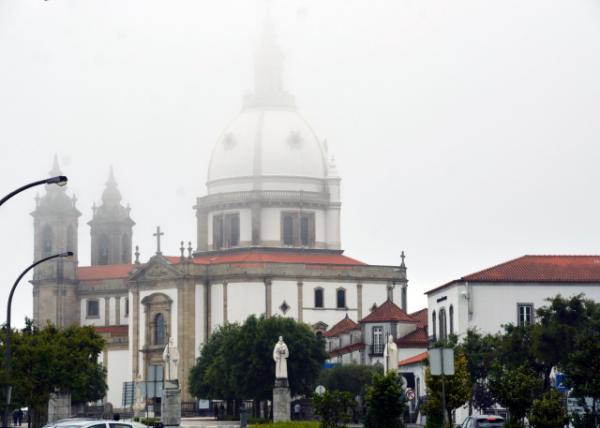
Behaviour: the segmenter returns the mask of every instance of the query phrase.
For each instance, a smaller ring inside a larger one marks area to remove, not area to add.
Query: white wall
[[[114,407],[122,407],[122,398],[123,382],[131,381],[131,373],[128,362],[129,350],[113,350],[108,352],[107,373],[107,378],[108,390],[106,398],[108,402],[112,403]]]
[[[387,300],[387,282],[373,282],[371,283],[363,283],[362,293],[363,297],[362,299],[363,305],[362,311],[363,317],[368,315],[374,302],[378,307]],[[393,301],[397,306],[401,307],[401,301]]]
[[[273,280],[271,288],[272,314],[277,314],[281,316],[292,317],[290,318],[298,319],[298,288],[297,281]],[[288,311],[284,314],[279,308],[284,300],[289,307]]]
[[[223,324],[223,285],[220,283],[212,283],[210,285],[211,289],[210,293],[211,317],[211,332],[215,331],[217,327]]]
[[[227,320],[231,323],[238,322],[243,323],[247,317],[253,314],[259,315],[265,313],[265,284],[262,282],[230,282],[227,286]]]
[[[105,298],[95,298],[87,299],[85,298],[80,300],[80,320],[81,325],[85,325],[102,326],[106,325],[105,322]],[[99,318],[86,318],[87,302],[89,300],[99,300]]]
[[[263,241],[279,241],[281,232],[280,227],[281,217],[281,209],[277,208],[262,208],[261,213],[261,218],[260,239]]]

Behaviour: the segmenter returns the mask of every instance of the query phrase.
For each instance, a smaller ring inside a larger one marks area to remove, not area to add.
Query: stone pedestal
[[[49,398],[48,407],[48,424],[61,419],[71,418],[71,394],[51,393]]]
[[[287,379],[276,379],[273,391],[273,402],[272,406],[273,420],[274,422],[283,421],[291,421],[291,395]]]
[[[164,426],[179,426],[181,422],[181,390],[178,388],[165,388],[162,393],[161,408],[161,419]]]

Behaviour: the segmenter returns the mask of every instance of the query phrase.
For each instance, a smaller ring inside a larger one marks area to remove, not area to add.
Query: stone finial
[[[183,262],[185,258],[184,253],[185,252],[184,241],[181,241],[180,244],[180,261]]]
[[[193,250],[191,241],[188,241],[188,249],[187,247],[188,253],[188,259],[191,261],[193,258]]]
[[[54,155],[52,168],[49,174],[52,177],[62,175],[62,173],[59,166],[58,157],[56,153]]]
[[[114,177],[114,173],[112,165],[110,166],[109,177],[106,183],[105,189],[102,195],[102,200],[104,204],[109,205],[118,205],[121,200],[121,195],[118,189],[117,183]]]
[[[405,262],[405,254],[403,250],[401,253],[401,262],[400,267],[404,268],[406,267]]]
[[[140,257],[139,247],[140,246],[136,245],[135,250],[135,259],[134,263],[136,264],[140,264],[139,255]]]

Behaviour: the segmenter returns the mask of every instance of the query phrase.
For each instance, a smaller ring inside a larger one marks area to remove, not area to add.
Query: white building
[[[535,310],[547,304],[546,300],[560,294],[567,297],[582,293],[589,298],[600,302],[600,256],[524,256],[463,277],[428,291],[429,327],[429,335],[439,338],[443,338],[452,333],[462,336],[470,329],[475,328],[483,333],[495,333],[503,331],[502,325],[511,323],[517,325],[534,322]]]

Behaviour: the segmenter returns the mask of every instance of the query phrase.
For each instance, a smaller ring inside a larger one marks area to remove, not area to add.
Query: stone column
[[[136,379],[138,373],[142,374],[139,370],[139,357],[138,350],[140,349],[139,340],[139,291],[136,283],[134,288],[132,286],[132,298],[129,325],[132,331],[132,339],[130,345],[132,352],[132,375],[131,379]]]
[[[117,325],[121,325],[120,312],[120,306],[121,296],[116,296],[115,299],[115,324]]]
[[[357,286],[357,322],[361,320],[363,316],[363,295],[362,291],[363,287],[362,283],[357,283],[356,288]]]
[[[297,285],[297,298],[298,306],[297,304],[298,315],[297,317],[299,322],[303,322],[303,284],[302,280],[298,280]]]
[[[204,285],[205,289],[205,312],[206,316],[205,321],[206,319],[205,326],[206,329],[205,334],[205,343],[207,342],[211,332],[211,285],[209,281],[206,281]]]
[[[110,324],[110,297],[107,296],[103,298],[105,310],[105,320],[104,324],[105,326],[109,326]]]
[[[257,246],[261,245],[261,210],[260,203],[255,202],[251,204],[251,209],[252,245]]]
[[[223,323],[226,323],[228,320],[228,293],[227,295],[228,288],[228,284],[227,282],[223,282]]]
[[[267,317],[270,317],[272,314],[272,291],[271,289],[272,285],[272,281],[269,277],[264,279],[265,289],[265,312]]]
[[[180,353],[180,361],[178,369],[178,375],[179,383],[183,398],[183,401],[194,401],[190,395],[188,389],[188,375],[195,361],[195,285],[193,281],[185,279],[178,289],[178,332],[177,347]]]

